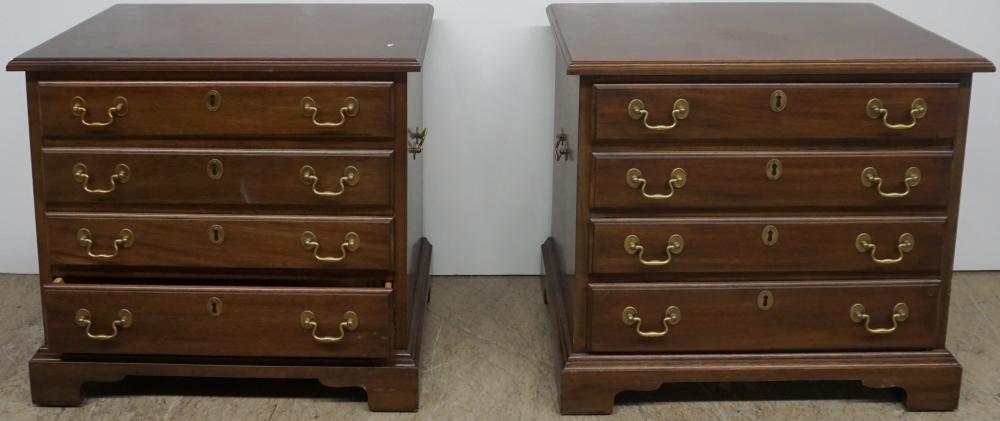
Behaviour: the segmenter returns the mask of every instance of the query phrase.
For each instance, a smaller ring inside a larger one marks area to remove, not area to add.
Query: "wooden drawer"
[[[955,136],[959,104],[958,84],[948,83],[893,84],[845,84],[594,84],[594,91],[596,139],[611,140],[630,139],[653,140],[681,139],[702,140],[800,140],[819,139],[840,140],[879,137],[917,139],[948,138]],[[910,114],[914,100],[921,97],[926,103],[925,114],[912,129],[894,129],[887,127],[880,118],[870,118],[867,112],[869,101],[878,98],[888,113],[888,124],[907,124],[911,122]],[[680,98],[688,101],[687,116],[677,121],[677,126],[668,130],[655,130],[645,127],[642,113],[630,112],[632,100],[640,100],[649,116],[645,122],[652,126],[673,125],[675,104]],[[777,89],[784,92],[784,109],[777,113],[771,109],[771,96]]]
[[[48,137],[129,137],[216,136],[227,137],[310,136],[330,137],[387,138],[394,136],[392,82],[40,82],[38,90],[40,105],[42,135]],[[85,100],[86,122],[103,123],[110,121],[108,110],[119,102],[116,98],[123,97],[128,106],[123,115],[117,115],[107,126],[88,126],[82,123],[79,112],[74,112],[75,97]],[[314,123],[311,111],[304,109],[304,99],[312,98],[317,110],[316,121],[320,123],[344,123],[338,126],[320,126]],[[347,98],[356,98],[356,115],[341,117],[340,111],[347,102]],[[210,92],[218,92],[213,101]]]
[[[868,281],[860,282],[752,283],[726,284],[590,284],[590,349],[595,352],[717,352],[926,349],[935,347],[938,329],[940,285],[938,281]],[[891,329],[895,312],[902,309],[896,303],[904,303],[908,310],[905,320],[899,320],[895,332],[878,334],[867,331],[863,317],[855,323],[852,311],[854,304],[861,304],[869,318],[868,329]],[[636,323],[626,324],[626,307],[632,307],[641,321],[639,329],[646,333],[664,332],[664,317],[679,310],[679,321],[666,323],[668,333],[658,337],[638,335]],[[671,306],[679,309],[667,312]]]
[[[50,204],[62,205],[106,203],[116,205],[246,205],[351,206],[385,207],[391,204],[392,151],[222,150],[194,150],[45,148],[42,155],[46,200]],[[122,168],[126,176],[110,180]],[[315,184],[309,174],[316,176]]]
[[[725,152],[594,153],[593,184],[593,208],[694,209],[818,207],[827,208],[847,208],[870,207],[889,208],[944,207],[949,199],[951,151],[882,151],[869,152]]]
[[[381,358],[390,356],[392,345],[392,290],[377,288],[285,288],[263,287],[189,287],[45,284],[42,292],[49,350],[56,353],[87,354],[138,354],[216,356],[304,357],[338,357]],[[311,311],[317,324],[316,334],[321,337],[336,337],[340,335],[339,326],[348,311],[355,313],[357,323],[354,330],[345,330],[342,340],[324,344],[314,339],[312,329],[304,327],[301,320],[305,311]],[[122,309],[130,313],[131,325],[112,327],[122,314]],[[79,321],[81,308],[89,312],[90,327]],[[87,335],[112,335],[116,328],[117,336],[109,339],[91,339]]]
[[[940,266],[946,217],[885,216],[876,217],[675,218],[653,219],[593,219],[592,271],[596,273],[674,272],[678,273],[791,272],[807,272],[938,273]],[[886,263],[875,263],[869,247],[860,252],[857,242],[859,235],[868,234],[875,249],[874,256]],[[887,261],[901,257],[898,247],[903,234],[910,234],[912,246],[896,264]],[[681,238],[682,248],[673,246],[668,253],[668,244],[678,243],[677,238]]]
[[[377,270],[392,270],[393,254],[392,217],[297,217],[214,215],[130,214],[48,213],[49,262],[54,265],[96,265],[161,267],[276,269]],[[309,232],[319,245],[319,251],[311,244],[305,244]],[[80,240],[82,229],[87,229],[90,241]],[[351,236],[354,240],[354,247],[343,247]],[[342,258],[338,261],[320,261],[317,256],[327,259]],[[112,256],[94,257],[87,254]],[[117,241],[127,236],[129,241]],[[129,230],[131,234],[126,236],[124,230]]]

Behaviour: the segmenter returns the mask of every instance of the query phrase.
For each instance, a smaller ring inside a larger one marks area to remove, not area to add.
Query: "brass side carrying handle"
[[[906,124],[895,124],[887,122],[889,110],[884,106],[882,101],[878,98],[871,98],[866,106],[866,112],[869,118],[874,119],[881,119],[886,128],[899,130],[906,129],[910,129],[916,126],[918,120],[922,118],[926,115],[928,106],[926,101],[922,98],[917,98],[912,101],[910,110],[911,122]]]
[[[347,257],[348,253],[356,251],[360,248],[361,242],[360,236],[352,231],[345,234],[343,242],[340,245],[341,255],[333,257],[324,257],[319,255],[320,245],[318,238],[312,231],[304,231],[301,237],[301,244],[304,249],[313,251],[314,258],[318,261],[323,262],[339,262],[343,260]]]
[[[639,237],[635,235],[630,235],[625,238],[624,245],[625,252],[630,255],[634,255],[638,254],[638,259],[641,264],[648,266],[661,266],[669,264],[672,260],[672,256],[679,254],[683,251],[684,245],[684,240],[682,236],[678,234],[674,234],[668,239],[668,244],[665,249],[666,250],[667,258],[663,260],[646,260],[644,256],[645,247],[641,245]]]
[[[127,228],[121,230],[118,238],[113,241],[113,245],[114,251],[109,254],[100,254],[92,252],[93,240],[91,232],[88,228],[79,228],[77,235],[78,244],[82,247],[85,247],[88,256],[95,259],[110,259],[116,257],[122,248],[129,248],[134,244],[135,236],[133,232]]]
[[[870,253],[871,260],[876,263],[883,264],[894,264],[902,261],[905,254],[913,250],[915,243],[914,236],[909,233],[904,233],[899,237],[897,247],[898,253],[898,257],[890,259],[880,259],[876,257],[876,245],[874,244],[870,235],[866,233],[862,233],[857,236],[855,244],[857,250],[861,253]]]
[[[128,108],[128,102],[125,97],[119,96],[114,99],[112,106],[107,109],[108,120],[104,122],[88,122],[86,119],[88,110],[86,106],[86,101],[81,96],[77,96],[72,99],[71,106],[72,115],[79,117],[82,124],[89,127],[102,127],[111,125],[115,121],[115,117],[123,117],[127,114]]]
[[[127,309],[120,309],[118,313],[118,318],[112,322],[112,334],[108,335],[96,334],[91,333],[90,328],[92,324],[91,315],[88,309],[82,308],[76,312],[75,321],[77,325],[84,328],[87,338],[96,341],[107,341],[116,338],[119,332],[119,326],[123,329],[131,327],[133,323],[133,314]]]
[[[88,193],[95,194],[106,194],[115,191],[118,184],[126,184],[130,178],[130,168],[124,163],[117,164],[110,178],[110,188],[106,189],[102,189],[92,188],[88,186],[90,177],[86,165],[78,162],[72,168],[74,181],[83,185],[83,190]]]
[[[676,189],[682,188],[686,183],[687,176],[686,171],[682,168],[674,168],[671,172],[671,177],[666,183],[669,188],[669,193],[663,194],[651,194],[646,191],[647,181],[642,175],[642,172],[636,168],[630,168],[626,173],[626,184],[633,189],[639,189],[644,197],[656,200],[668,199],[674,196]]]
[[[674,102],[672,111],[673,123],[669,125],[651,125],[648,121],[649,114],[643,101],[639,99],[632,99],[628,105],[628,115],[634,120],[642,120],[643,125],[649,130],[660,131],[664,131],[673,129],[678,125],[679,121],[684,119],[690,114],[690,105],[686,99],[680,98]]]
[[[358,184],[360,180],[360,173],[359,169],[353,166],[349,166],[345,167],[343,176],[339,178],[340,189],[337,191],[321,191],[316,188],[319,181],[316,170],[309,165],[304,165],[300,170],[300,177],[303,184],[311,187],[314,194],[319,196],[330,197],[339,196],[345,192],[347,186],[354,186]]]
[[[414,160],[416,159],[416,155],[422,153],[423,147],[427,134],[427,128],[420,129],[419,127],[414,131],[407,128],[408,136],[408,151]]]
[[[360,101],[356,98],[351,96],[344,98],[344,104],[339,110],[340,120],[336,122],[321,122],[316,119],[319,111],[316,101],[311,97],[307,96],[302,98],[301,103],[305,117],[310,117],[314,125],[322,127],[338,127],[343,125],[346,121],[348,117],[354,117],[358,115],[360,110]]]
[[[301,312],[300,320],[300,324],[304,329],[311,330],[312,337],[316,342],[323,343],[335,343],[341,341],[346,335],[345,329],[351,331],[356,330],[359,324],[359,318],[356,313],[352,311],[348,311],[344,313],[343,320],[338,324],[339,335],[334,337],[323,337],[317,335],[318,323],[315,314],[309,310]]]
[[[645,338],[653,338],[665,336],[669,331],[669,326],[676,325],[681,321],[681,312],[679,308],[675,306],[671,306],[666,309],[662,321],[664,330],[656,332],[644,332],[641,328],[642,319],[638,315],[638,311],[635,307],[629,306],[623,309],[622,316],[622,320],[626,326],[635,326],[635,330],[638,335]]]
[[[862,304],[858,303],[853,305],[850,309],[850,319],[855,323],[864,323],[865,330],[872,334],[889,334],[896,331],[900,322],[907,320],[909,313],[909,309],[906,303],[900,302],[895,305],[893,309],[893,314],[891,318],[892,324],[891,328],[874,328],[870,327],[871,318]]]
[[[890,198],[895,198],[907,196],[910,192],[912,187],[916,186],[920,183],[922,176],[920,169],[916,167],[911,167],[906,170],[904,180],[905,190],[902,192],[884,192],[882,189],[883,183],[883,179],[878,176],[877,170],[873,167],[867,167],[862,171],[861,178],[861,182],[864,187],[875,187],[880,196]]]

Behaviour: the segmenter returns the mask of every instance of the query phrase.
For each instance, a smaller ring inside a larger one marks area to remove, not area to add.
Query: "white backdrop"
[[[424,67],[424,120],[429,132],[425,153],[425,232],[434,245],[433,267],[435,274],[536,274],[540,267],[539,245],[549,233],[553,131],[553,86],[554,44],[544,10],[550,0],[427,0],[435,6],[435,17]],[[967,270],[1000,269],[1000,248],[996,244],[1000,231],[996,218],[1000,210],[1000,167],[993,163],[1000,158],[1000,74],[980,74],[975,77],[955,267]],[[22,73],[0,74],[0,210],[0,272],[37,273],[24,86]],[[1000,63],[1000,3],[995,0],[875,0],[877,4],[996,61]],[[29,2],[4,2],[0,19],[0,59],[4,62],[116,2],[111,0],[36,0]],[[247,3],[253,0],[210,0],[211,3]],[[130,3],[145,3],[150,1],[126,0]]]

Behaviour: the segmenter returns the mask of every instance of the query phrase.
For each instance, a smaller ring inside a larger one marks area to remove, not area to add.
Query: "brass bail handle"
[[[681,319],[681,312],[679,308],[675,306],[671,306],[667,308],[662,319],[663,327],[663,331],[646,332],[642,331],[642,319],[638,316],[638,311],[635,307],[630,306],[623,308],[622,316],[622,320],[626,326],[635,326],[635,330],[638,335],[645,338],[653,338],[665,336],[669,331],[669,326],[677,325]]]
[[[673,123],[668,125],[652,125],[648,122],[649,114],[643,101],[639,99],[632,99],[628,104],[628,115],[634,120],[641,120],[646,129],[657,131],[664,131],[673,129],[678,125],[679,121],[687,118],[690,112],[690,105],[686,99],[680,98],[675,101],[673,105],[673,109],[671,113],[673,119]]]
[[[418,127],[415,132],[407,127],[408,137],[408,153],[412,154],[412,159],[416,160],[417,154],[422,153],[428,130],[426,127],[422,129]]]
[[[126,164],[122,163],[118,164],[111,175],[109,181],[110,187],[106,189],[90,188],[89,183],[90,176],[89,176],[87,167],[85,164],[78,162],[72,168],[73,179],[78,183],[82,184],[84,192],[92,194],[107,194],[116,190],[117,185],[122,184],[126,184],[130,178],[130,169]]]
[[[84,328],[87,338],[96,341],[107,341],[116,338],[119,332],[119,327],[123,329],[131,327],[133,323],[133,314],[127,309],[120,309],[118,313],[118,318],[112,322],[112,334],[108,335],[98,334],[93,334],[90,329],[92,324],[91,315],[88,309],[82,308],[76,312],[75,321],[77,325]]]
[[[343,125],[349,117],[354,117],[358,115],[360,111],[360,103],[358,99],[352,96],[344,98],[344,105],[339,110],[340,117],[339,121],[333,122],[321,122],[316,119],[319,112],[317,102],[311,97],[307,96],[302,98],[301,105],[305,116],[310,117],[314,125],[322,127],[338,127]]]
[[[334,197],[339,196],[345,192],[347,186],[356,186],[360,181],[360,173],[359,169],[353,166],[348,166],[344,168],[344,175],[339,178],[340,189],[336,191],[324,191],[318,190],[317,185],[319,181],[316,170],[311,165],[304,165],[300,170],[300,179],[306,186],[311,186],[312,192],[316,195],[326,197]]]
[[[301,327],[307,330],[311,330],[311,334],[314,341],[321,343],[335,343],[343,340],[346,335],[345,330],[350,331],[356,330],[359,325],[359,317],[354,311],[346,311],[343,316],[343,320],[338,325],[339,335],[334,337],[324,336],[318,336],[317,332],[318,328],[318,323],[315,314],[309,310],[301,312],[300,319],[300,323]]]
[[[899,192],[887,192],[883,191],[883,180],[878,174],[877,170],[873,167],[867,167],[862,171],[861,178],[861,184],[865,187],[875,187],[880,196],[888,198],[897,198],[907,196],[910,192],[912,187],[916,187],[920,183],[922,176],[920,169],[916,167],[911,167],[906,170],[903,182],[906,190]]]
[[[928,107],[926,100],[922,98],[916,98],[912,101],[910,113],[911,123],[895,124],[887,122],[889,110],[884,106],[882,101],[878,98],[871,98],[866,106],[866,112],[869,118],[874,119],[881,119],[884,126],[890,129],[899,130],[910,129],[915,127],[918,120],[922,118],[926,115]]]
[[[897,244],[898,257],[887,259],[880,259],[876,257],[877,246],[873,242],[871,235],[867,233],[861,233],[856,238],[856,249],[861,253],[869,253],[872,261],[881,264],[895,264],[901,262],[906,254],[913,250],[915,244],[915,240],[913,235],[909,233],[904,233],[900,235]]]
[[[888,328],[873,328],[870,326],[871,318],[862,304],[858,303],[853,305],[850,309],[850,319],[855,323],[863,323],[865,328],[869,333],[879,335],[892,333],[896,331],[900,323],[905,321],[909,316],[909,309],[906,303],[900,302],[895,305],[893,309],[893,314],[891,318],[892,326]]]
[[[674,168],[671,172],[671,177],[666,184],[669,188],[669,192],[664,194],[648,193],[646,189],[648,183],[639,169],[635,168],[630,168],[626,173],[626,184],[631,188],[636,189],[640,189],[642,195],[647,198],[657,200],[669,199],[673,197],[677,189],[683,188],[686,183],[687,176],[686,171],[682,168]]]
[[[340,256],[325,257],[320,255],[320,244],[317,236],[312,231],[304,231],[301,237],[301,246],[308,251],[313,251],[313,255],[316,260],[321,262],[332,263],[339,262],[345,259],[349,252],[355,252],[361,247],[361,239],[359,235],[354,232],[349,232],[345,234],[343,242],[340,245],[341,252]]]
[[[646,260],[644,254],[645,249],[637,235],[630,235],[625,238],[624,245],[625,252],[630,255],[634,255],[638,254],[638,259],[641,264],[648,266],[661,266],[669,264],[672,260],[672,256],[679,254],[683,251],[684,245],[684,240],[682,236],[678,234],[673,234],[669,239],[666,248],[667,259],[661,260]]]
[[[122,248],[129,248],[134,244],[135,236],[133,232],[128,227],[121,230],[118,238],[113,241],[113,253],[105,254],[93,253],[92,248],[94,243],[91,231],[87,228],[79,228],[77,235],[78,244],[86,249],[87,256],[96,259],[110,259],[116,257]]]
[[[71,107],[72,114],[80,118],[80,122],[85,126],[92,127],[103,127],[108,126],[114,123],[116,117],[124,117],[128,111],[128,102],[125,97],[119,96],[114,99],[112,106],[107,109],[108,120],[104,122],[87,122],[87,108],[85,99],[79,96],[72,98]]]

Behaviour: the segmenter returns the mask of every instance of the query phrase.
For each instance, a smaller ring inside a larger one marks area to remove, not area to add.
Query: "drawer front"
[[[596,138],[606,140],[636,139],[649,140],[688,139],[708,140],[719,139],[727,140],[748,139],[767,141],[781,139],[801,140],[816,139],[842,140],[877,137],[917,139],[950,138],[955,134],[959,104],[958,85],[949,83],[928,83],[924,84],[595,84]],[[781,112],[772,111],[772,95],[777,89],[784,92]],[[874,111],[869,115],[869,102],[877,98],[887,113],[886,122],[881,117],[884,113]],[[913,122],[911,111],[920,117],[912,128],[891,128],[887,125],[907,125]],[[914,104],[918,97],[926,104],[921,112]],[[687,104],[687,108],[678,103],[682,98]],[[642,101],[642,107],[632,100]]]
[[[42,288],[49,350],[58,353],[289,357],[338,357],[381,358],[389,356],[392,348],[392,322],[391,289],[349,288],[186,287],[48,284]],[[353,331],[346,326],[341,340],[322,342],[314,339],[312,325],[302,323],[304,311],[311,311],[317,325],[315,333],[320,338],[340,338],[339,326],[349,311],[356,316]],[[90,322],[81,321],[81,310],[86,310],[83,318]],[[128,321],[115,323],[123,317]]]
[[[945,217],[886,216],[882,217],[786,217],[764,218],[682,218],[660,219],[594,219],[593,229],[592,268],[594,273],[667,273],[807,272],[937,273],[941,263],[942,243],[945,230]]]
[[[393,136],[392,82],[40,82],[39,89],[42,134],[48,137],[136,137],[153,136],[162,137],[190,135],[235,137],[292,136],[318,136],[371,138],[375,137],[388,138]],[[306,105],[312,105],[316,110],[315,120]],[[355,107],[346,109],[352,102]]]
[[[828,208],[861,207],[886,208],[945,207],[950,185],[951,151],[879,151],[875,152],[817,152],[809,153],[787,152],[758,153],[724,152],[679,152],[640,154],[628,153],[594,153],[593,204],[595,208],[690,209],[819,207]]]
[[[934,347],[937,336],[940,287],[938,281],[904,281],[882,282],[869,281],[852,283],[819,282],[799,283],[702,284],[590,284],[590,350],[597,352],[693,352],[926,349]],[[893,328],[895,318],[896,330],[888,334],[885,330]],[[634,314],[630,321],[627,313]]]
[[[389,206],[391,202],[392,151],[316,151],[220,150],[118,150],[62,148],[44,148],[42,154],[46,199],[49,204],[179,205],[254,205],[343,206]]]
[[[171,267],[275,269],[392,270],[392,219],[387,217],[293,217],[205,215],[48,213],[49,259],[52,265]]]

